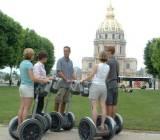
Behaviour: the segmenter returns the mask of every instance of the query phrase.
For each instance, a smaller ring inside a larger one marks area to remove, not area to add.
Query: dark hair
[[[41,60],[48,57],[47,53],[44,51],[42,51],[38,53],[38,60]]]
[[[108,58],[107,60],[108,57],[106,52],[105,51],[101,51],[103,52],[100,52],[99,56],[99,60],[102,62],[107,62]]]
[[[65,46],[64,49],[66,48],[70,50],[68,51],[71,51],[71,48],[69,46]]]
[[[111,52],[112,55],[114,55],[115,51],[115,47],[111,46],[109,46],[108,48],[107,46],[107,51]]]

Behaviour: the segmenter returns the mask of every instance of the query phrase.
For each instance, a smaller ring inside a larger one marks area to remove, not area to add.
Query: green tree
[[[48,73],[49,73],[54,63],[54,47],[52,43],[47,39],[38,35],[34,30],[27,29],[23,29],[20,24],[0,11],[0,68],[5,68],[3,67],[8,66],[11,68],[10,75],[10,85],[12,82],[12,68],[15,67],[19,66],[20,61],[22,61],[23,57],[22,55],[23,53],[24,48],[32,48],[35,50],[36,54],[42,50],[45,50],[47,53],[49,57],[48,56],[48,61],[46,65],[47,74]]]
[[[154,79],[158,74],[158,72],[156,68],[154,67],[152,59],[153,52],[153,48],[154,44],[156,41],[156,39],[151,40],[153,41],[148,41],[148,42],[144,50],[144,63],[146,67],[147,73],[149,73],[149,74],[153,75]]]
[[[42,43],[41,41],[42,49],[47,52],[48,56],[48,59],[46,64],[45,67],[47,73],[48,75],[51,71],[51,67],[52,68],[55,61],[55,58],[53,54],[54,54],[54,47],[52,43],[47,39],[45,38],[41,38]]]
[[[144,51],[144,60],[146,67],[148,73],[152,75],[153,75],[154,79],[154,90],[155,88],[155,78],[156,78],[160,79],[160,38],[155,38],[153,39],[147,43],[147,45]],[[159,82],[160,84],[160,81]]]
[[[12,72],[12,68],[17,66],[18,62],[20,58],[20,50],[21,46],[20,45],[22,41],[22,28],[19,23],[16,22],[11,18],[4,14],[0,11],[0,53],[0,67],[3,68],[5,66],[9,66],[11,68],[10,75],[10,84],[12,83],[11,79]]]
[[[46,67],[47,74],[49,74],[52,67],[55,61],[54,54],[54,47],[52,43],[47,39],[38,35],[34,30],[32,30],[26,29],[26,31],[24,37],[24,43],[23,47],[26,48],[33,48],[36,54],[34,55],[37,56],[37,54],[41,51],[46,51],[48,55],[48,60],[45,67]],[[34,62],[35,64],[35,60],[36,60],[35,58]]]
[[[19,58],[20,50],[21,46],[20,45],[22,41],[22,28],[19,23],[16,22],[11,18],[4,14],[0,11],[0,53],[0,58],[2,58],[0,62],[0,67],[8,66],[13,67],[13,66],[17,66],[17,63]]]
[[[158,74],[157,79],[158,77],[158,89],[160,89],[160,38],[157,38],[153,45],[152,50],[152,57],[151,58],[154,68],[157,70]]]
[[[152,53],[151,60],[153,64],[153,66],[157,71],[159,76],[160,74],[160,38],[155,39],[155,42],[153,42],[152,47]]]

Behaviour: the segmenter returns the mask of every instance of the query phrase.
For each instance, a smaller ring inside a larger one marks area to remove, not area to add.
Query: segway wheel
[[[9,133],[12,138],[16,140],[20,139],[18,137],[17,131],[18,121],[18,116],[17,116],[13,118],[12,118],[10,122],[9,123]]]
[[[50,130],[54,132],[59,132],[60,131],[62,127],[63,119],[62,115],[58,112],[51,112],[50,115],[52,119],[51,127]]]
[[[52,118],[51,118],[50,114],[46,113],[43,115],[46,120],[47,124],[47,126],[45,130],[46,133],[51,127],[52,122]]]
[[[116,134],[118,134],[122,131],[123,127],[123,119],[121,115],[117,113],[114,120],[115,120],[116,124]]]
[[[34,119],[30,118],[32,119],[28,119],[23,122],[19,127],[18,129],[19,139],[22,140],[41,140],[43,134],[43,130],[42,126],[38,120]]]
[[[108,116],[105,121],[106,129],[107,127],[109,132],[107,136],[103,136],[103,139],[109,140],[113,138],[115,135],[116,130],[116,126],[115,122],[112,118]]]
[[[96,127],[93,121],[88,117],[81,119],[80,123],[79,124],[78,130],[79,134],[81,140],[93,140],[96,133]]]
[[[63,117],[66,117],[67,123],[67,125],[64,125],[63,128],[65,130],[70,130],[74,127],[75,121],[75,116],[72,112],[69,112],[64,114],[65,116]]]
[[[39,121],[42,126],[42,130],[44,134],[47,127],[47,122],[45,118],[41,115],[39,114],[35,114],[35,119]],[[32,115],[30,115],[26,118],[32,118]]]

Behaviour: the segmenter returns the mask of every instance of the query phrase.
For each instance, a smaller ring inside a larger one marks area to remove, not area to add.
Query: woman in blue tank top
[[[20,73],[21,83],[19,88],[20,98],[20,106],[18,114],[18,125],[19,125],[25,120],[32,105],[32,103],[34,95],[34,82],[48,83],[49,79],[39,79],[39,78],[34,76],[33,73],[33,65],[30,61],[34,59],[34,50],[30,48],[26,48],[23,53],[24,60],[20,63]]]

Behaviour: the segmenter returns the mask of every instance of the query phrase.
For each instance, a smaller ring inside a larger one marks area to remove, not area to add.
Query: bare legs
[[[102,119],[101,128],[104,129],[104,124],[106,117],[106,113],[105,104],[105,100],[104,100],[100,102],[102,115]]]
[[[92,110],[92,118],[95,124],[96,124],[97,118],[97,113],[98,115],[97,110],[97,101],[95,100],[91,100]]]
[[[107,115],[113,118],[115,118],[115,116],[117,109],[116,105],[107,105],[106,108]]]
[[[54,111],[55,110],[57,112],[64,113],[65,111],[66,103],[55,103]]]
[[[30,109],[32,104],[33,98],[31,98],[21,97],[20,106],[20,108],[18,114],[18,125],[20,125],[26,118]]]
[[[55,103],[54,107],[54,111],[58,112],[59,107],[59,103]]]
[[[66,108],[66,102],[68,101],[65,101],[69,98],[70,94],[71,93],[67,92],[69,91],[64,88],[63,88],[59,89],[59,90],[55,98],[55,103],[54,110],[57,112],[64,113]]]
[[[106,116],[105,102],[105,100],[101,100],[100,103],[99,102],[95,100],[91,100],[92,108],[92,117],[95,124],[96,124],[98,114],[97,107],[98,104],[100,105],[102,117],[101,128],[104,129],[104,124]]]

